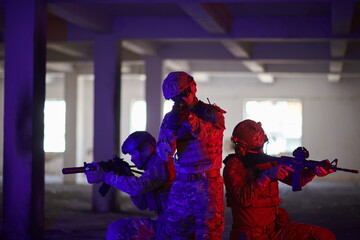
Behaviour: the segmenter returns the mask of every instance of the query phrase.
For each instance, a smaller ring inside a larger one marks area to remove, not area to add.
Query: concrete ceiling
[[[322,0],[218,0],[214,1],[186,0],[164,0],[160,1],[142,0],[48,0],[48,71],[72,71],[74,64],[89,64],[92,60],[92,46],[96,36],[100,34],[113,35],[122,41],[123,72],[131,74],[143,73],[143,58],[149,56],[158,56],[166,60],[166,67],[170,70],[184,70],[193,73],[204,73],[208,77],[221,75],[225,76],[253,78],[268,84],[281,79],[322,79],[332,82],[346,81],[348,79],[360,79],[360,1]],[[4,4],[0,1],[0,11],[4,12]]]

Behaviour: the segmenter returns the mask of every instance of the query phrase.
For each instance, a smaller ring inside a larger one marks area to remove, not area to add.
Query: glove
[[[92,165],[96,167],[96,170],[94,171],[86,171],[85,174],[87,178],[87,180],[89,184],[98,183],[103,181],[106,173],[105,172],[98,163],[94,162],[93,161]]]
[[[277,165],[264,171],[264,174],[270,178],[274,180],[282,180],[289,175],[289,172],[293,172],[295,170],[290,167],[286,165],[280,164],[278,165]]]
[[[322,177],[326,176],[330,173],[334,172],[334,170],[330,168],[328,169],[325,168],[320,166],[316,166],[318,167],[315,167],[313,171],[314,171],[315,175],[319,176],[317,177]],[[331,164],[329,160],[327,159],[320,162],[322,162],[326,164],[324,165],[328,165],[330,166]]]
[[[182,107],[174,105],[173,109],[170,113],[168,119],[167,126],[168,124],[169,129],[173,130],[177,130],[182,123],[187,120],[190,114],[190,112],[186,107]]]

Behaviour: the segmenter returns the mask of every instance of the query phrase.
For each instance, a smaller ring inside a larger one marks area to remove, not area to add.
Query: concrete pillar
[[[64,160],[64,167],[71,167],[79,165],[76,160],[77,154],[77,110],[77,72],[65,73],[65,91],[66,113],[65,145]],[[75,174],[69,174],[63,178],[65,184],[75,184],[77,175]]]
[[[144,58],[145,62],[146,84],[146,88],[145,93],[147,118],[146,123],[146,130],[152,134],[156,138],[157,138],[159,131],[160,124],[162,119],[162,105],[163,107],[162,100],[162,83],[163,79],[162,68],[162,58],[155,56],[148,56]]]
[[[120,57],[121,43],[113,36],[97,36],[94,45],[94,74],[95,78],[94,89],[94,161],[98,162],[112,159],[113,154],[119,154],[120,147],[119,143],[120,109],[120,88],[121,84],[120,75],[121,70]],[[115,204],[114,189],[112,188],[105,197],[101,197],[98,192],[99,185],[95,184],[93,190],[93,208],[95,211],[102,212],[113,210]]]
[[[44,233],[44,152],[43,148],[44,124],[45,78],[46,46],[46,3],[42,0],[12,0],[5,3],[6,18],[5,33],[5,63],[4,118],[4,163],[3,186],[3,239],[10,240],[20,239],[24,240],[33,239],[42,240]]]

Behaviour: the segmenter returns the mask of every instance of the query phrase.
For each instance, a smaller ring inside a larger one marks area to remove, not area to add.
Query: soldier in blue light
[[[167,205],[168,194],[171,181],[171,177],[173,169],[169,164],[159,159],[155,151],[156,140],[152,135],[144,131],[138,131],[131,134],[124,142],[122,146],[122,153],[131,155],[131,160],[138,169],[146,171],[139,177],[133,176],[121,176],[117,175],[112,172],[104,172],[100,165],[94,162],[93,165],[97,166],[97,170],[86,172],[87,179],[89,183],[95,183],[104,182],[120,190],[129,194],[135,206],[142,210],[147,210],[154,211],[157,215],[157,220],[153,220],[149,218],[124,218],[116,220],[109,225],[106,236],[106,240],[116,240],[129,239],[134,240],[139,239],[143,240],[162,239],[169,239],[164,230],[165,212]]]

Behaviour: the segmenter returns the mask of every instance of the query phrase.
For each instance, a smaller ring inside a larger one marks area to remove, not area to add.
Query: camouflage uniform
[[[117,175],[113,172],[109,172],[105,173],[99,166],[97,171],[86,172],[87,178],[89,183],[93,183],[102,181],[107,184],[112,186],[130,195],[135,206],[141,210],[149,210],[157,213],[157,219],[155,220],[148,218],[122,218],[115,221],[110,224],[106,235],[106,240],[136,240],[169,239],[165,232],[164,223],[166,219],[165,211],[167,206],[169,190],[171,182],[174,177],[174,166],[169,162],[162,161],[155,152],[155,148],[156,140],[148,133],[143,131],[139,131],[131,134],[125,141],[122,146],[122,150],[124,154],[130,154],[135,165],[140,169],[145,171],[140,177],[132,176]]]
[[[160,157],[165,161],[175,162],[176,176],[171,188],[169,196],[167,224],[165,229],[172,239],[208,239],[217,240],[221,239],[221,235],[224,228],[224,219],[223,180],[220,174],[220,169],[222,166],[222,148],[223,132],[225,128],[223,115],[225,112],[217,106],[203,103],[195,98],[194,103],[191,107],[178,106],[176,102],[172,110],[166,114],[162,122],[156,150]],[[171,92],[181,93],[189,84],[185,81],[189,79],[193,81],[190,75],[182,72],[170,73],[163,85],[164,94],[166,99],[172,98],[175,94],[166,95]]]
[[[129,239],[133,240],[148,239],[169,239],[166,235],[162,234],[165,217],[165,211],[167,207],[169,189],[163,187],[167,184],[168,174],[164,171],[166,167],[163,161],[160,160],[155,153],[148,161],[151,168],[144,173],[141,177],[123,176],[119,176],[112,173],[108,173],[105,175],[104,182],[124,192],[129,194],[133,202],[138,209],[154,211],[157,215],[157,220],[153,220],[149,218],[121,218],[111,223],[108,228],[106,240],[114,240]],[[163,236],[156,236],[160,234]]]
[[[232,142],[242,146],[236,146],[236,153],[228,155],[224,161],[225,167],[223,173],[226,189],[226,195],[227,205],[231,208],[233,221],[232,228],[230,235],[230,240],[331,240],[335,239],[334,234],[327,229],[313,225],[291,222],[286,210],[279,207],[281,202],[279,195],[278,180],[269,178],[264,172],[277,165],[272,160],[271,156],[251,150],[261,147],[267,139],[260,125],[262,124],[247,120],[241,127],[237,126],[234,130]],[[300,184],[303,186],[314,178],[315,174],[309,168],[302,171]],[[291,173],[281,180],[284,184],[292,185]]]

